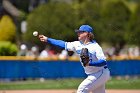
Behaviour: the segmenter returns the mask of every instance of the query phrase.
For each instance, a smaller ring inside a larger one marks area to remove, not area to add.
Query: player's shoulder
[[[90,45],[97,48],[101,48],[101,47],[94,39]]]
[[[80,41],[73,41],[71,42],[67,42],[67,44],[75,46],[80,46],[81,45]]]
[[[72,41],[74,42],[70,42],[76,45],[79,44],[81,44],[80,41]]]
[[[91,44],[91,45],[98,46],[100,45],[94,40],[93,40]]]
[[[80,43],[80,41],[73,41],[73,43]]]

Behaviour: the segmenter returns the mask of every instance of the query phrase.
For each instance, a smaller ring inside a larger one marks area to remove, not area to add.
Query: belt
[[[104,66],[104,69],[109,68],[106,66]]]

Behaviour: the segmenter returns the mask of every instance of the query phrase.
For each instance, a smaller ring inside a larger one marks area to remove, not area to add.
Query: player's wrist
[[[45,42],[49,41],[48,40],[48,37],[45,36]]]

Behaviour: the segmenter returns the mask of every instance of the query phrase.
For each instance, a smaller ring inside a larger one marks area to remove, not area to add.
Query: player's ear
[[[89,33],[89,39],[92,41],[94,38],[94,34],[93,33]]]
[[[90,37],[90,33],[88,33],[87,36]]]

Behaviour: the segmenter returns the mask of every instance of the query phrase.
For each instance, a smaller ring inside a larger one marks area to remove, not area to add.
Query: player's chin
[[[78,40],[81,40],[81,37],[78,37]]]

